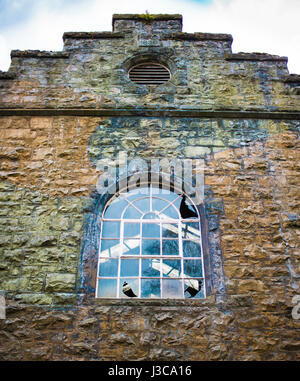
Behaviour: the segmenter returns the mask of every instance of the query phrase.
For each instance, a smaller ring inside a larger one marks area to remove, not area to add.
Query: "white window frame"
[[[159,187],[149,184],[150,194],[139,197],[132,202],[126,198],[127,193],[120,192],[113,196],[106,205],[101,216],[101,228],[97,270],[96,293],[96,298],[107,298],[102,296],[98,296],[98,287],[99,279],[117,279],[116,299],[123,298],[129,299],[120,293],[120,285],[122,278],[120,275],[121,263],[121,259],[160,259],[160,277],[143,276],[141,267],[142,265],[142,260],[139,261],[139,276],[127,276],[126,279],[138,279],[138,295],[140,298],[141,292],[141,279],[160,279],[160,298],[155,299],[168,299],[162,297],[163,293],[163,279],[177,279],[181,280],[182,286],[182,298],[175,299],[184,299],[185,284],[184,279],[196,280],[201,279],[202,281],[203,299],[206,297],[205,277],[202,239],[201,232],[201,222],[199,212],[187,195],[185,196],[194,207],[198,214],[198,218],[181,219],[179,209],[173,204],[185,194],[182,192],[171,192],[177,195],[172,202],[157,194],[153,195],[153,188]],[[118,273],[117,277],[99,276],[99,272],[100,260],[108,257],[101,255],[101,244],[103,240],[113,240],[117,238],[102,237],[103,229],[103,223],[110,222],[120,222],[120,238],[119,245],[122,250],[122,254],[118,256]],[[159,224],[160,228],[160,234],[159,238],[160,244],[160,255],[147,254],[149,255],[142,254],[142,240],[158,239],[158,237],[142,237],[142,224],[147,223]],[[123,254],[124,240],[124,223],[140,223],[139,233],[137,237],[126,237],[126,240],[139,240],[139,254]],[[163,260],[171,260],[176,259],[181,261],[181,267],[180,276],[167,278],[163,273]],[[123,210],[120,218],[104,218],[105,214],[112,202],[119,198],[125,199],[128,203]],[[202,277],[190,277],[184,274],[184,260],[196,260],[201,260],[202,272]],[[193,241],[198,243],[200,247],[200,252],[198,257],[183,257],[183,241]],[[183,224],[198,222],[198,239],[191,239],[183,238],[179,232],[183,232]],[[179,254],[175,255],[163,255],[162,250],[162,240],[178,241]],[[143,219],[144,216],[150,213],[154,213],[160,215],[171,206],[177,210],[178,218],[173,218]],[[163,224],[167,223],[178,224],[178,234],[177,238],[164,238],[162,235]],[[137,219],[128,219],[124,218],[124,214],[130,206],[134,207],[142,216]],[[150,210],[143,212],[133,203],[142,199],[150,199]],[[153,198],[160,199],[168,204],[159,212],[152,210],[152,204]],[[154,299],[141,297],[141,299]]]

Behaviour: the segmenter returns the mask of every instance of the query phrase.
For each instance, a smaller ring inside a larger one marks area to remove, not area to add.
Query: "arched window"
[[[139,188],[123,193],[119,193],[109,200],[103,212],[97,275],[96,297],[103,298],[126,298],[130,297],[149,298],[205,298],[205,290],[200,219],[199,213],[195,207],[191,206],[191,202],[181,194],[150,186]],[[194,216],[183,215],[183,207],[188,208]]]

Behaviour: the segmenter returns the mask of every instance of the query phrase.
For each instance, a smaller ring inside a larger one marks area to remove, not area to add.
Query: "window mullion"
[[[98,261],[97,266],[96,283],[96,296],[98,296],[98,292],[99,274],[100,260],[101,250],[102,238],[103,222],[103,218],[101,218],[100,231],[100,238],[98,250]]]
[[[184,266],[183,257],[183,250],[182,233],[182,223],[181,218],[178,222],[178,231],[179,249],[179,253],[181,260],[181,276],[180,274],[182,285],[182,293],[184,299],[184,269],[183,264]]]
[[[205,299],[206,297],[206,284],[205,280],[204,265],[203,251],[202,244],[202,238],[200,235],[200,241],[201,257],[202,274],[203,282],[203,295]]]
[[[152,184],[150,184],[150,212],[152,212]]]
[[[139,222],[139,281],[138,279],[139,285],[139,295],[137,296],[141,297],[141,278],[142,272],[141,274],[142,260],[142,239],[143,241],[142,232],[142,219],[140,219]]]
[[[140,257],[139,259],[139,286],[138,297],[141,297],[141,283],[142,267],[142,261]]]
[[[117,289],[117,296],[119,299],[120,295],[120,283],[121,281],[120,276],[121,262],[121,258],[123,253],[124,239],[124,223],[123,218],[120,222],[120,241],[121,253],[119,254],[118,263],[118,272]]]
[[[162,298],[162,293],[163,283],[162,276],[163,278],[162,269],[162,259],[163,255],[162,250],[162,222],[160,222],[160,298]]]

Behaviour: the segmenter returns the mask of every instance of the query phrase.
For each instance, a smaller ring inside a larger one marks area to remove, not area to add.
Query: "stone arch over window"
[[[156,187],[151,184],[124,192],[120,192],[109,200],[102,214],[101,233],[97,274],[96,297],[105,298],[139,297],[144,298],[202,298],[206,297],[200,215],[196,207],[191,205],[191,200],[181,192],[175,192]],[[183,215],[183,209],[190,213]],[[128,294],[128,288],[132,293]]]
[[[142,53],[138,52],[129,57],[123,62],[122,66],[127,73],[130,69],[130,68],[136,65],[142,64],[146,62],[156,62],[168,68],[172,72],[176,70],[176,63],[174,62],[176,58],[173,51],[167,49],[163,50],[156,51],[154,48],[150,50]]]

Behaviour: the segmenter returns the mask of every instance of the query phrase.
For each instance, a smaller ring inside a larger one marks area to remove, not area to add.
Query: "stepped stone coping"
[[[240,53],[225,54],[224,58],[229,61],[238,61],[242,60],[249,61],[280,61],[287,62],[289,57],[273,55],[265,53],[250,53],[238,52]]]
[[[30,50],[23,50],[25,51],[17,50],[12,50],[11,53],[11,57],[15,57],[34,58],[69,58],[70,54],[69,52],[59,51],[50,51]]]
[[[228,34],[212,33],[203,33],[199,32],[193,33],[179,32],[176,32],[165,38],[168,39],[178,40],[197,41],[211,40],[222,41],[228,41],[232,42],[234,40],[233,39],[232,35]]]
[[[298,74],[290,74],[285,77],[284,82],[291,83],[300,83],[300,75]]]
[[[116,32],[105,31],[101,32],[65,32],[63,35],[63,40],[70,39],[113,39],[124,38],[125,34],[121,32]]]

